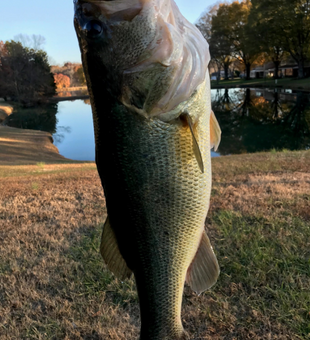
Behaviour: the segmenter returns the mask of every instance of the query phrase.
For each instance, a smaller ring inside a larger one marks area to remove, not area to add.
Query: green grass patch
[[[276,217],[268,217],[256,215],[245,216],[233,211],[220,211],[212,217],[220,235],[217,244],[217,252],[222,272],[215,291],[225,296],[232,305],[239,305],[241,310],[256,310],[269,317],[272,322],[279,322],[286,326],[301,339],[310,339],[310,224],[299,218],[281,214]],[[232,283],[239,287],[233,295],[227,287],[231,287]]]
[[[73,275],[79,278],[80,286],[80,295],[96,295],[106,291],[108,286],[113,281],[113,276],[107,269],[103,268],[103,261],[99,251],[102,226],[98,226],[81,237],[80,243],[70,248],[68,256],[76,263],[76,267],[73,273]]]
[[[64,162],[63,164],[59,163],[55,163],[49,164],[44,162],[40,162],[35,165],[5,166],[0,166],[0,178],[20,177],[25,176],[39,176],[46,175],[46,173],[50,174],[65,173],[78,172],[92,170],[97,170],[95,163],[91,162],[71,162],[73,163]]]
[[[97,294],[108,293],[113,303],[122,306],[133,302],[137,303],[138,299],[135,284],[133,279],[127,280],[123,282],[119,281],[106,267],[100,253],[100,242],[103,225],[99,225],[81,238],[79,244],[69,249],[69,256],[77,265],[73,275],[79,278],[81,295],[89,295],[96,296]]]
[[[237,78],[236,79],[222,80],[218,81],[220,82],[215,81],[211,81],[211,89],[212,87],[221,86],[228,86],[251,85],[256,85],[269,87],[282,86],[288,88],[297,88],[310,89],[310,78],[301,79],[293,78],[286,78],[278,79],[276,83],[275,80],[271,78],[263,79],[256,79],[256,78],[248,80]]]

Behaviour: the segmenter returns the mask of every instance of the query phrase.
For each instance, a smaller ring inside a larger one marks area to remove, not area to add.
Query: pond
[[[68,158],[76,160],[95,161],[95,149],[94,132],[91,108],[87,101],[79,100],[74,101],[69,101],[59,102],[58,105],[57,121],[56,132],[53,134],[54,142],[58,149],[60,154]]]
[[[278,89],[251,89],[228,89],[212,90],[212,107],[219,122],[222,132],[222,139],[218,152],[223,155],[246,153],[251,153],[263,151],[288,149],[289,150],[302,150],[309,149],[310,145],[310,94],[303,92],[294,92],[291,90],[281,91]]]
[[[212,107],[219,122],[222,132],[221,143],[217,152],[212,152],[213,157],[224,155],[268,151],[273,149],[304,150],[310,148],[310,95],[303,92],[295,92],[288,90],[284,92],[277,89],[220,89],[211,91]],[[94,161],[95,155],[94,136],[91,109],[88,100],[63,101],[60,103],[36,109],[20,110],[10,116],[4,124],[11,126],[34,129],[39,129],[53,133],[54,143],[58,148],[61,155],[71,159],[77,160]]]

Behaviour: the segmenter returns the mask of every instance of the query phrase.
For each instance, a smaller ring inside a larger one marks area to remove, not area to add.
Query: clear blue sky
[[[20,33],[30,35],[35,34],[44,36],[46,39],[46,43],[43,47],[54,62],[61,64],[67,61],[76,62],[80,62],[80,54],[73,26],[73,0],[14,0],[12,1],[2,1],[1,6],[0,35],[0,41],[10,40]],[[215,0],[175,0],[184,16],[190,21],[194,23],[205,9],[217,1]]]

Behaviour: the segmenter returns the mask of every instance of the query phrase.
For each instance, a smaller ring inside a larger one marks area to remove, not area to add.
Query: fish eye
[[[92,20],[87,23],[85,28],[87,32],[87,37],[90,38],[96,38],[100,36],[103,30],[103,26],[101,22],[97,20]]]

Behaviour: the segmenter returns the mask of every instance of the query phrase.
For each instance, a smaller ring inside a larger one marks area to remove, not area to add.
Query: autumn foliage
[[[82,66],[81,64],[77,63],[66,62],[63,66],[56,65],[51,67],[51,70],[54,75],[59,74],[69,77],[70,81],[70,86],[85,86],[86,84],[85,77]]]
[[[70,78],[67,76],[60,73],[58,74],[54,74],[54,78],[57,89],[60,89],[70,87]]]

